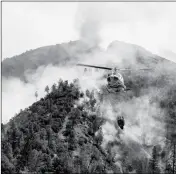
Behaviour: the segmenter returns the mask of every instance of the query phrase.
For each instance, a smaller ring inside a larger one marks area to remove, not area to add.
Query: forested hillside
[[[68,43],[59,45],[45,47],[29,51],[13,58],[5,59],[2,63],[2,77],[16,77],[21,79],[26,82],[25,73],[35,71],[41,66],[46,66],[50,64],[56,66],[61,65],[66,69],[62,73],[68,73],[70,78],[70,72],[68,67],[66,68],[62,65],[76,64],[79,60],[89,62],[96,61],[92,64],[106,62],[105,66],[115,65],[119,66],[116,60],[121,59],[122,68],[129,68],[132,70],[121,72],[124,78],[125,84],[130,90],[118,101],[118,95],[113,95],[109,98],[117,97],[112,103],[119,112],[113,112],[106,102],[109,99],[105,97],[105,103],[101,100],[105,95],[102,89],[101,93],[97,93],[97,91],[88,89],[85,92],[81,86],[85,81],[79,83],[81,79],[74,80],[73,82],[63,81],[55,82],[51,88],[43,86],[47,95],[38,100],[36,93],[36,102],[27,108],[21,111],[6,124],[1,124],[2,132],[2,157],[1,168],[3,174],[24,173],[100,173],[166,173],[170,174],[176,172],[176,155],[174,150],[176,142],[176,70],[175,64],[149,52],[142,48],[135,45],[118,42],[114,42],[110,44],[106,51],[97,51],[99,48],[90,48],[78,41]],[[117,117],[124,115],[125,119],[124,133],[120,131],[117,125]],[[87,82],[91,82],[101,80],[91,77],[87,78]],[[147,68],[152,68],[148,71],[138,71],[137,68]],[[54,75],[59,77],[63,74],[55,73]],[[21,92],[17,87],[17,93]],[[47,77],[51,75],[48,72]]]
[[[150,158],[147,162],[145,158],[136,158],[129,161],[129,150],[123,142],[119,144],[115,141],[109,141],[106,147],[102,147],[102,143],[104,140],[101,127],[107,121],[96,112],[98,99],[95,95],[94,91],[87,91],[84,94],[79,87],[79,81],[77,80],[70,84],[66,81],[59,80],[58,85],[53,84],[52,89],[45,88],[46,96],[29,107],[22,111],[13,118],[5,125],[2,124],[2,164],[1,168],[3,174],[22,173],[30,173],[34,172],[41,173],[109,173],[119,173],[123,172],[128,173],[132,172],[137,173],[161,173],[161,168],[164,168],[165,173],[173,173],[173,157],[174,152],[171,148],[168,155],[168,147],[174,147],[166,144],[164,149],[161,149],[160,145],[158,145],[151,147],[152,152]],[[167,117],[175,121],[175,106],[176,96],[173,88],[167,91],[169,92],[167,98],[163,98],[160,103],[162,107],[167,109]],[[120,152],[122,155],[120,159],[123,170],[116,164],[114,153],[115,147],[119,146],[121,147]],[[173,141],[174,127],[167,126],[172,130],[168,134],[168,141]],[[160,160],[164,160],[166,165],[161,167]],[[139,78],[135,83],[143,85]],[[163,80],[157,81],[161,85]],[[139,93],[132,94],[137,97]],[[137,91],[142,91],[138,86]],[[153,100],[157,100],[156,96],[154,96]]]
[[[94,111],[95,99],[93,93],[88,92],[86,97],[90,99],[88,102],[83,103],[79,107],[76,103],[78,100],[85,97],[83,93],[73,83],[69,84],[66,80],[65,82],[59,81],[59,87],[53,85],[51,92],[46,95],[46,97],[38,101],[28,108],[21,112],[6,125],[2,125],[2,173],[5,174],[33,172],[42,173],[50,172],[53,173],[94,173],[92,172],[104,173],[110,171],[117,173],[120,171],[107,152],[100,146],[103,138],[99,128],[103,122],[102,118],[96,116],[93,111]],[[89,114],[85,110],[86,107],[93,113]]]

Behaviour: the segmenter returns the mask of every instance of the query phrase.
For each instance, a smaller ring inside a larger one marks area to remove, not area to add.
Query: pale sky
[[[77,8],[77,3],[61,3],[63,2],[58,3],[50,2],[52,3],[42,2],[3,2],[2,9],[3,16],[2,25],[3,33],[2,37],[3,41],[3,58],[10,57],[23,52],[30,49],[34,49],[42,46],[46,46],[77,39],[77,34],[74,28],[74,21],[75,15]]]
[[[152,52],[165,57],[176,62],[176,2],[162,2],[158,3],[140,2],[101,2],[97,3],[93,2],[82,3],[74,2],[2,2],[2,58],[10,57],[21,54],[27,50],[34,49],[44,46],[53,45],[65,42],[69,42],[71,40],[84,39],[96,41],[96,42],[105,49],[112,41],[117,40],[139,45],[147,49]],[[43,86],[54,83],[58,78],[58,74],[64,74],[66,79],[71,76],[67,69],[61,71],[55,67],[47,67],[43,76],[33,84],[24,84],[18,79],[4,79],[3,84],[5,87],[2,94],[3,102],[3,122],[9,120],[16,113],[32,104],[35,100],[33,95],[37,88],[40,98],[44,96]],[[35,72],[40,74],[40,68]],[[12,102],[11,109],[8,107]]]
[[[172,60],[176,62],[176,2],[157,2],[153,3],[147,2],[101,2],[97,3],[93,2],[82,3],[74,2],[2,2],[2,48],[3,58],[10,57],[20,54],[30,49],[34,49],[43,46],[52,45],[73,40],[79,39],[81,20],[92,19],[97,21],[98,27],[95,32],[99,34],[101,46],[106,47],[111,41],[116,40],[123,41],[140,45],[153,52]]]

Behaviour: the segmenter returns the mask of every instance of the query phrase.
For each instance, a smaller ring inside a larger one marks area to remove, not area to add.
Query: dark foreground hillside
[[[49,172],[54,173],[105,173],[109,171],[116,173],[120,172],[119,171],[108,154],[100,147],[102,140],[101,130],[95,137],[95,134],[104,120],[93,114],[89,114],[82,109],[89,106],[89,110],[94,110],[95,98],[93,97],[93,93],[87,93],[90,99],[90,101],[84,104],[85,106],[77,106],[76,103],[77,100],[84,97],[84,94],[80,92],[76,85],[61,81],[58,88],[53,84],[52,92],[48,93],[45,98],[38,101],[28,108],[21,112],[6,125],[2,125],[2,165],[1,169],[3,174],[22,173],[30,173],[34,172],[41,173],[45,173]]]
[[[117,164],[112,155],[117,146],[116,142],[110,142],[106,148],[102,148],[103,135],[101,130],[101,126],[106,120],[96,114],[96,99],[93,92],[87,91],[85,95],[80,89],[77,80],[72,83],[68,84],[68,82],[59,81],[58,85],[53,84],[51,91],[46,90],[47,94],[45,97],[36,102],[31,106],[18,114],[5,125],[2,125],[2,157],[1,168],[3,174],[24,173],[31,173],[33,172],[40,173],[120,173],[120,168]],[[151,156],[148,161],[137,158],[130,161],[129,150],[131,149],[123,147],[123,141],[121,151],[122,155],[121,162],[123,173],[128,173],[132,172],[139,173],[163,173],[172,173],[176,171],[175,162],[176,155],[174,149],[176,142],[176,131],[175,127],[176,123],[176,92],[175,75],[171,75],[171,72],[164,68],[162,72],[157,69],[153,72],[144,73],[134,72],[125,75],[125,79],[126,85],[131,88],[131,97],[133,98],[145,95],[149,95],[151,104],[157,102],[165,112],[165,118],[166,126],[162,129],[166,129],[166,139],[169,143],[162,150],[159,144],[151,146]],[[82,100],[84,101],[80,104],[78,104]],[[163,162],[161,166],[161,161]]]

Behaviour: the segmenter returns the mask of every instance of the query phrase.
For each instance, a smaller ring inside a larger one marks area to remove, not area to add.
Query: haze
[[[154,53],[158,54],[176,62],[176,22],[175,18],[176,14],[176,2],[100,2],[85,2],[81,3],[73,2],[2,2],[2,55],[3,59],[9,57],[20,54],[28,50],[44,46],[51,45],[78,39],[82,36],[79,31],[79,27],[81,22],[81,18],[80,14],[87,14],[96,20],[97,28],[93,31],[99,33],[99,45],[106,48],[109,43],[114,40],[124,41],[142,46]]]
[[[3,2],[2,9],[2,44],[3,58],[11,57],[25,52],[26,50],[35,49],[39,47],[56,44],[73,40],[81,39],[90,44],[98,45],[104,48],[108,46],[111,41],[117,40],[131,43],[139,45],[153,52],[172,60],[176,62],[176,47],[175,49],[176,41],[176,23],[175,19],[176,11],[176,3],[167,2],[158,3],[120,2],[116,3],[108,2],[94,3],[88,2],[84,3],[70,2],[65,3],[63,2]],[[37,79],[33,82],[25,83],[18,78],[13,78],[3,79],[2,92],[2,116],[3,122],[7,122],[17,113],[19,113],[20,109],[24,109],[36,101],[34,94],[37,90],[39,95],[39,99],[45,95],[44,89],[46,85],[50,86],[60,78],[65,80],[77,78],[78,73],[73,70],[71,71],[64,67],[58,68],[51,66],[44,68],[39,66],[34,74],[29,74],[28,77],[30,79],[34,77]],[[104,63],[108,55],[103,52],[98,52],[94,55],[85,54],[84,61],[91,64]],[[128,49],[124,48],[118,51],[119,59],[117,60],[115,56],[110,56],[112,60],[119,61],[123,54],[127,54],[129,59],[134,56]],[[83,79],[84,88],[90,89],[90,83],[92,77],[90,77],[87,84]],[[93,81],[92,85],[95,86]]]

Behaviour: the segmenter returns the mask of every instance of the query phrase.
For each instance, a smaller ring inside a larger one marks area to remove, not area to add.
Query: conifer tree
[[[52,92],[55,92],[56,90],[56,86],[55,82],[52,86]]]
[[[86,96],[90,98],[90,91],[88,90],[86,90]]]
[[[45,88],[45,92],[48,94],[49,93],[49,89],[48,84]]]
[[[37,101],[38,94],[37,90],[35,93],[36,101]]]
[[[158,158],[157,149],[155,145],[153,148],[152,155],[152,157],[149,162],[149,173],[152,174],[159,174],[160,172],[160,170],[158,166]]]
[[[13,121],[11,123],[11,128],[9,132],[8,133],[8,137],[9,141],[12,146],[12,151],[14,152],[17,147],[19,147],[20,143],[20,132],[17,127],[16,123]]]

